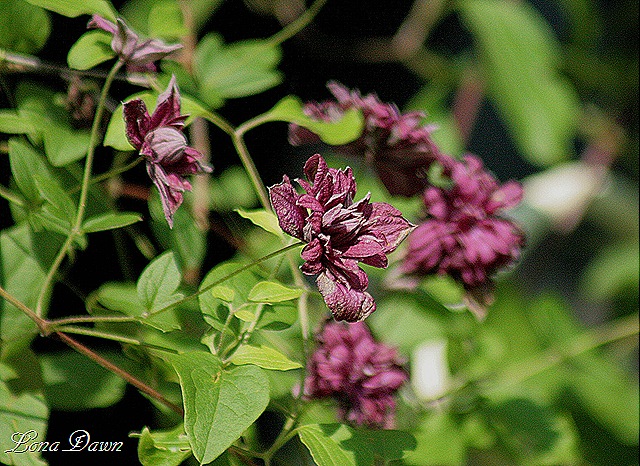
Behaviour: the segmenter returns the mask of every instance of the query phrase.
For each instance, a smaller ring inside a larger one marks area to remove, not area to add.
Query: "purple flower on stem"
[[[450,175],[453,185],[447,189],[432,186],[425,190],[423,198],[429,218],[414,230],[408,240],[408,247],[402,268],[407,274],[446,274],[463,283],[467,291],[481,291],[490,284],[491,275],[499,269],[513,263],[518,258],[524,242],[523,232],[512,222],[498,216],[500,211],[516,206],[521,200],[523,191],[520,184],[514,181],[499,185],[495,178],[483,168],[482,160],[468,154],[463,161],[451,161],[446,169]]]
[[[300,269],[307,275],[317,275],[316,283],[327,305],[336,319],[352,322],[362,320],[375,310],[375,303],[371,295],[365,291],[368,285],[368,278],[365,272],[358,266],[358,262],[382,268],[388,265],[386,254],[393,252],[413,228],[397,209],[386,203],[369,203],[370,193],[358,202],[352,201],[356,191],[356,183],[350,168],[343,170],[329,168],[322,157],[316,154],[305,163],[304,172],[308,181],[297,179],[298,184],[305,190],[306,194],[298,194],[286,174],[282,182],[269,188],[271,201],[281,227],[286,233],[307,243],[301,254],[305,262]]]
[[[345,111],[354,108],[362,111],[365,121],[364,133],[356,141],[336,147],[339,152],[347,155],[364,157],[367,163],[372,165],[388,191],[394,195],[411,196],[421,192],[427,184],[427,170],[432,163],[442,157],[430,134],[436,127],[420,125],[420,121],[425,115],[421,112],[411,112],[402,114],[395,105],[381,102],[375,94],[362,95],[356,90],[352,91],[337,82],[331,82],[326,85],[337,100],[318,103],[312,102],[306,104],[304,110],[307,115],[318,120],[327,121],[334,121],[342,117]],[[289,140],[292,145],[320,142],[320,138],[310,131],[292,123],[289,128]]]
[[[338,400],[340,407],[340,415],[344,420],[353,424],[376,428],[393,428],[395,406],[394,393],[408,380],[408,376],[401,366],[402,362],[395,349],[374,340],[366,325],[362,322],[349,325],[336,322],[328,322],[318,337],[319,344],[309,360],[307,370],[308,374],[305,383],[305,395],[314,398],[332,397]]]
[[[87,26],[89,28],[95,28],[100,29],[113,35],[111,43],[111,47],[116,54],[127,64],[128,71],[155,71],[156,69],[153,62],[162,59],[172,52],[181,48],[181,44],[168,45],[157,39],[151,39],[141,40],[136,33],[125,24],[122,19],[118,18],[115,23],[109,21],[98,15],[93,15]]]
[[[212,172],[211,168],[201,163],[201,154],[187,144],[187,140],[183,133],[184,122],[188,115],[180,115],[180,96],[174,77],[172,77],[167,90],[158,96],[156,109],[150,116],[142,99],[134,99],[123,104],[123,110],[128,141],[145,157],[147,172],[159,191],[165,216],[171,228],[173,224],[173,215],[183,201],[183,192],[191,190],[191,185],[184,176],[197,173]]]

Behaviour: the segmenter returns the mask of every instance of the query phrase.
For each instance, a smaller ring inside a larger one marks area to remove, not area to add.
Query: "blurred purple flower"
[[[118,18],[115,23],[109,21],[98,15],[93,15],[87,26],[89,28],[95,28],[100,29],[113,35],[111,46],[113,50],[127,66],[128,71],[155,71],[156,68],[153,62],[161,59],[176,50],[182,48],[181,44],[168,45],[157,39],[151,39],[141,40],[136,33],[127,26],[122,19]]]
[[[401,114],[395,105],[381,102],[375,94],[362,95],[356,90],[352,91],[337,82],[329,82],[327,86],[337,101],[311,102],[306,104],[304,110],[307,115],[317,120],[334,121],[342,117],[345,111],[354,108],[362,111],[365,121],[364,133],[356,141],[336,147],[339,152],[346,155],[364,157],[367,163],[372,164],[379,177],[389,192],[394,195],[411,196],[421,192],[427,184],[427,171],[430,165],[442,156],[431,138],[431,133],[435,127],[421,125],[420,121],[425,115],[421,112],[412,112]],[[292,123],[289,128],[289,140],[292,145],[320,142],[320,138],[310,131]]]
[[[386,255],[396,249],[413,227],[398,210],[386,203],[369,203],[370,193],[358,202],[352,202],[356,191],[356,183],[350,168],[343,170],[329,168],[322,157],[316,154],[305,163],[304,172],[308,181],[297,179],[298,184],[305,190],[305,194],[298,194],[286,174],[282,182],[269,188],[271,201],[281,227],[286,233],[307,243],[301,254],[305,262],[300,269],[307,275],[318,275],[316,283],[327,305],[337,320],[357,321],[362,320],[375,310],[375,303],[371,295],[365,291],[368,285],[368,276],[358,265],[358,261],[384,269],[388,263]]]
[[[173,75],[166,91],[158,96],[156,109],[150,116],[144,103],[140,98],[124,103],[123,110],[128,141],[145,157],[147,172],[159,191],[165,216],[171,228],[173,224],[173,215],[183,201],[183,192],[191,189],[191,185],[184,177],[191,174],[206,172],[212,172],[211,168],[201,163],[201,154],[187,145],[187,140],[183,133],[184,122],[188,115],[180,115],[180,95]]]
[[[402,362],[396,349],[375,341],[364,322],[349,324],[330,322],[325,325],[321,334],[317,337],[319,344],[309,360],[307,370],[308,374],[305,383],[305,395],[314,398],[332,397],[338,400],[340,407],[340,415],[344,420],[353,424],[376,428],[394,428],[395,405],[394,394],[408,379],[408,375],[401,367]]]
[[[481,159],[468,154],[463,161],[451,161],[448,169],[453,185],[447,189],[432,186],[426,189],[423,198],[429,218],[412,232],[402,267],[404,272],[410,274],[446,274],[463,283],[467,290],[480,290],[490,284],[491,275],[499,269],[512,263],[518,258],[524,242],[523,232],[512,222],[498,216],[500,211],[516,206],[521,200],[523,191],[519,183],[512,181],[500,186],[494,177],[484,169]]]

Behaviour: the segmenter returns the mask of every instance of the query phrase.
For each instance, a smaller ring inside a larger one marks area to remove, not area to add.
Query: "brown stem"
[[[55,335],[59,337],[66,344],[80,353],[90,358],[104,368],[114,373],[149,396],[163,404],[181,416],[184,416],[184,411],[180,406],[176,405],[164,397],[161,393],[154,389],[124,370],[109,361],[89,348],[65,334],[61,332],[55,332]]]
[[[484,95],[483,84],[475,70],[469,69],[463,73],[462,80],[454,98],[452,109],[453,116],[463,145],[467,144],[477,117]]]

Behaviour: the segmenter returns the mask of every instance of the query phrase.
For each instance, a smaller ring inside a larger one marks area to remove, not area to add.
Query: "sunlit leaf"
[[[289,359],[289,358],[277,350],[266,346],[243,345],[233,354],[229,361],[236,365],[254,364],[265,369],[276,370],[283,370],[283,371],[300,368],[302,365]]]
[[[171,363],[178,374],[183,395],[185,417],[184,426],[194,455],[202,465],[212,461],[225,451],[263,412],[269,401],[269,387],[267,378],[261,369],[252,365],[241,366],[232,368],[224,368],[219,358],[212,354],[204,352],[192,352],[178,355],[166,355],[165,358]]]
[[[263,281],[256,284],[250,291],[248,295],[248,299],[253,302],[270,303],[275,303],[295,299],[301,296],[302,290],[298,288],[291,288],[274,281]]]
[[[267,211],[264,209],[258,209],[250,211],[242,209],[236,209],[236,211],[240,216],[249,220],[254,224],[275,235],[281,237],[283,232],[279,226],[277,216],[271,211]]]
[[[115,10],[109,1],[105,0],[85,0],[81,1],[73,0],[25,0],[30,3],[55,12],[68,17],[75,17],[86,14],[96,14],[115,22]]]
[[[143,466],[179,466],[186,459],[191,456],[191,448],[187,437],[184,431],[184,426],[181,424],[173,429],[167,430],[150,431],[146,426],[139,435],[138,452],[138,458]]]
[[[83,224],[82,229],[85,233],[95,232],[121,228],[140,221],[142,217],[138,214],[130,213],[117,213],[114,212],[88,218]]]
[[[69,67],[80,70],[87,70],[114,57],[115,53],[111,47],[111,35],[101,30],[89,31],[82,35],[70,49],[67,58],[67,62]]]

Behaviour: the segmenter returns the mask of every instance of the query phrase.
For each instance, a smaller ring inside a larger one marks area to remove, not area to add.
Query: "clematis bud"
[[[158,39],[149,39],[143,40],[119,18],[114,23],[103,18],[97,15],[93,15],[87,26],[89,28],[96,28],[112,34],[111,48],[127,65],[128,71],[156,71],[154,62],[163,58],[183,46],[179,44],[169,45]]]
[[[308,373],[305,383],[305,395],[311,398],[321,398],[332,397],[339,401],[340,416],[346,421],[356,425],[362,425],[372,428],[393,428],[395,411],[394,393],[409,379],[402,367],[402,361],[395,349],[382,343],[376,342],[364,323],[345,324],[336,322],[328,322],[317,338],[318,345],[308,362]]]
[[[296,180],[306,193],[298,194],[286,174],[282,182],[269,188],[271,202],[283,231],[307,243],[301,254],[305,262],[300,269],[307,275],[317,275],[316,283],[321,294],[336,320],[345,320],[351,322],[362,320],[375,310],[375,302],[367,291],[368,281],[366,273],[358,266],[358,262],[381,268],[388,267],[387,255],[396,249],[413,227],[397,209],[386,203],[369,203],[370,195],[354,203],[353,198],[356,192],[356,184],[351,169],[341,170],[329,168],[322,157],[316,154],[306,162],[304,170],[307,180]]]

